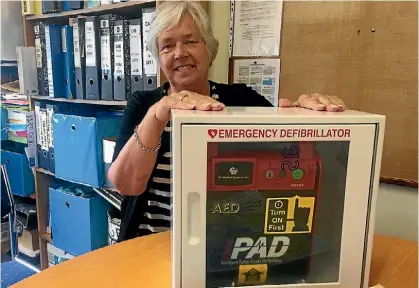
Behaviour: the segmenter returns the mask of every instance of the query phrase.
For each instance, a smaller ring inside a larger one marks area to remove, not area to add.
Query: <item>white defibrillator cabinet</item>
[[[174,110],[172,121],[173,191],[173,287],[193,288],[214,287],[282,287],[363,288],[368,286],[374,223],[376,193],[378,188],[385,121],[384,116],[352,111],[331,113],[314,111],[298,108],[228,108],[220,112],[184,111]]]

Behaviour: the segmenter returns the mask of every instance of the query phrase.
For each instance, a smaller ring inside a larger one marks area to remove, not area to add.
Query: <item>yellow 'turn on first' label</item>
[[[294,196],[296,197],[278,198],[268,198],[266,201],[265,223],[264,234],[274,234],[311,233],[313,219],[315,199],[314,197],[304,197]]]

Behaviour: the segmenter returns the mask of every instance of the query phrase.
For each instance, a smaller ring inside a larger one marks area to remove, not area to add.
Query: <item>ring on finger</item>
[[[185,98],[189,96],[186,94],[182,94],[180,100],[181,101]]]

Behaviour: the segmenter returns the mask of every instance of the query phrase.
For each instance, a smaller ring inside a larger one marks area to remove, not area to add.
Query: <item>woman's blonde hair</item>
[[[165,30],[173,28],[178,25],[185,14],[189,14],[193,19],[206,45],[207,51],[209,58],[211,64],[216,56],[218,51],[219,41],[213,36],[210,20],[208,15],[202,6],[198,3],[194,1],[167,1],[159,5],[154,14],[150,25],[150,29],[147,40],[147,47],[151,52],[156,61],[160,64],[159,58],[158,37]]]

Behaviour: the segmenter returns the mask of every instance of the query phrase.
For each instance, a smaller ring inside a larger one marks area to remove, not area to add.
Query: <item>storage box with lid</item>
[[[376,201],[380,170],[385,120],[384,116],[352,111],[330,113],[313,111],[299,108],[245,108],[237,107],[215,112],[174,110],[172,117],[173,203],[173,287],[236,287],[240,286],[267,287],[317,287],[340,288],[368,287]]]

